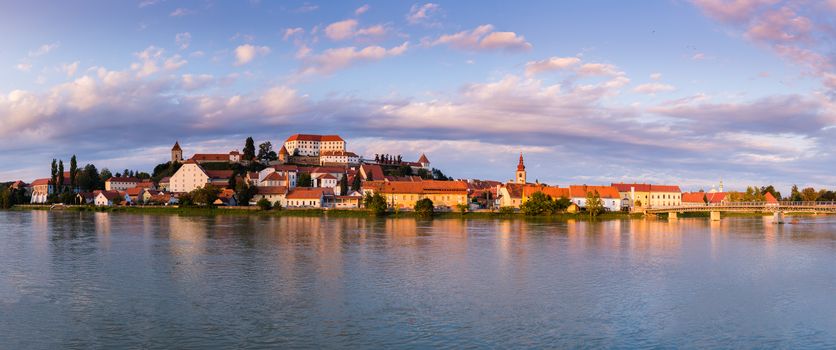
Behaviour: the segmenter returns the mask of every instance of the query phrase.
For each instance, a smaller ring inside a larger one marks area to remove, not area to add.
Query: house
[[[362,164],[359,168],[359,173],[363,181],[375,181],[384,180],[385,176],[381,166],[376,164]]]
[[[124,192],[115,191],[109,190],[99,191],[94,200],[94,204],[97,206],[112,206],[117,203],[124,200],[125,196],[126,196]]]
[[[342,209],[351,209],[360,207],[363,199],[363,194],[358,191],[352,191],[343,196],[334,195],[334,199],[333,208]]]
[[[348,152],[343,150],[325,150],[320,152],[320,165],[355,165],[360,163],[360,157],[356,154],[352,152]]]
[[[128,189],[124,191],[129,198],[126,201],[126,203],[138,203],[142,202],[141,194],[145,191],[145,188],[138,187],[134,187]]]
[[[330,188],[333,189],[337,187],[338,183],[338,178],[333,175],[329,174],[320,174],[315,177],[312,177],[312,187]]]
[[[170,184],[170,190],[174,193],[187,193],[199,188],[203,188],[205,185],[210,184],[214,186],[223,188],[228,186],[230,177],[234,176],[232,170],[206,170],[198,163],[191,159],[184,162],[178,171],[171,177]]]
[[[149,179],[144,179],[146,180],[141,180],[135,187],[147,189],[156,189],[156,187],[153,181]]]
[[[294,165],[275,165],[266,168],[256,174],[258,176],[248,175],[249,178],[258,180],[259,181],[254,183],[259,187],[273,187],[277,186],[296,187],[299,170],[299,167]],[[270,176],[273,174],[278,174],[276,175]]]
[[[678,206],[682,204],[680,187],[673,185],[658,185],[642,183],[612,183],[611,185],[618,190],[622,201],[622,207],[633,209],[634,208],[649,207],[647,208],[670,206]]]
[[[95,192],[81,192],[76,195],[76,199],[75,204],[86,205],[93,204],[96,196],[98,195],[98,191],[93,191]]]
[[[111,177],[105,181],[105,190],[110,191],[124,191],[130,188],[136,187],[136,186],[140,181],[140,179],[133,177]]]
[[[237,206],[237,201],[235,191],[231,189],[225,189],[219,193],[218,197],[213,203],[213,205],[220,206],[220,205],[227,206]]]
[[[268,201],[272,204],[278,202],[283,206],[285,205],[286,195],[288,192],[288,187],[284,186],[265,186],[257,188],[258,193],[254,195],[249,204],[254,205],[262,199],[266,199]]]
[[[50,183],[51,179],[49,178],[35,179],[30,185],[31,191],[31,196],[30,203],[46,203],[50,195],[60,192],[56,190],[57,186]],[[77,193],[79,189],[71,189],[69,171],[63,172],[63,188],[61,189],[67,191],[72,190]]]
[[[163,177],[159,182],[159,190],[164,191],[169,191],[170,189],[170,185],[171,177]]]
[[[199,164],[210,163],[237,163],[241,162],[241,155],[237,150],[233,150],[228,153],[224,154],[195,154],[189,159]]]
[[[297,187],[287,193],[285,203],[282,205],[287,208],[321,208],[328,207],[333,201],[334,194],[333,189],[327,188],[301,188]]]
[[[412,209],[419,199],[429,198],[437,208],[447,208],[451,209],[460,204],[468,204],[467,189],[467,183],[463,181],[440,181],[434,180],[414,181],[367,181],[363,183],[362,188],[363,193],[379,193],[383,195],[391,207]]]
[[[161,192],[151,196],[149,200],[145,203],[153,204],[162,205],[173,205],[178,203],[178,199],[170,193]]]
[[[294,156],[300,156],[319,157],[321,152],[325,152],[338,151],[345,152],[346,148],[346,143],[339,135],[322,135],[300,134],[294,134],[287,139],[283,145],[289,155]]]
[[[524,185],[515,183],[507,183],[506,185],[497,185],[497,204],[500,208],[505,207],[519,208],[522,203],[523,195],[523,189]]]
[[[727,194],[726,192],[701,192],[686,192],[681,194],[681,204],[684,205],[699,206],[703,206],[709,204],[721,204],[726,202]]]
[[[152,198],[162,193],[164,193],[163,192],[151,189],[143,189],[137,199],[137,202],[145,204],[151,202]]]
[[[610,211],[620,211],[622,208],[620,195],[617,189],[611,186],[597,186],[577,185],[569,186],[570,195],[569,199],[579,207],[582,208],[586,208],[586,199],[588,194],[591,193],[597,192],[602,202],[604,209]]]

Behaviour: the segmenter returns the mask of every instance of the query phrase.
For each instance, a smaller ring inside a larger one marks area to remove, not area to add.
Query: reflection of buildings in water
[[[101,212],[95,212],[93,218],[95,230],[96,235],[102,248],[106,249],[110,247],[110,238],[112,227],[111,217],[109,213]]]
[[[46,254],[49,250],[49,244],[51,233],[49,219],[50,212],[39,210],[31,210],[31,233],[34,238],[34,243],[39,252]]]
[[[206,253],[206,234],[207,228],[206,219],[202,217],[185,217],[171,215],[160,221],[162,227],[166,224],[169,232],[169,247],[174,263],[173,265],[178,272],[185,275],[196,275],[202,273],[204,269],[199,259]]]

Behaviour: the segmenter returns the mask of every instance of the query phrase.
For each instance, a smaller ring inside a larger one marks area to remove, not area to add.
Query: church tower
[[[521,184],[525,184],[526,182],[526,174],[524,162],[522,153],[520,153],[519,161],[516,172],[516,183]]]
[[[171,151],[171,162],[173,163],[178,162],[182,162],[183,160],[181,147],[179,146],[179,142],[176,142]]]

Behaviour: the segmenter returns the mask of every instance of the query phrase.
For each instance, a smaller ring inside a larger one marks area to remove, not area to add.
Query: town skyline
[[[0,181],[27,180],[47,176],[49,160],[77,154],[80,162],[115,169],[148,170],[166,159],[175,140],[191,153],[228,152],[248,136],[278,145],[290,134],[340,134],[362,156],[386,153],[415,157],[424,153],[450,177],[508,181],[520,152],[525,154],[530,180],[553,184],[630,182],[671,183],[688,190],[708,189],[722,180],[727,188],[741,190],[750,185],[774,185],[787,194],[792,184],[829,189],[836,180],[832,172],[836,93],[832,44],[824,37],[833,31],[836,2],[695,0],[626,5],[612,1],[603,13],[600,4],[485,4],[474,2],[286,2],[278,4],[256,1],[232,4],[143,0],[123,3],[93,2],[44,6],[37,2],[0,4],[0,29],[18,34],[0,39],[0,69],[7,78],[0,82],[0,149]]]

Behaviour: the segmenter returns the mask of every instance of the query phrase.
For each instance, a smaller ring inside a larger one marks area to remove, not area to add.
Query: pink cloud
[[[432,24],[431,18],[435,13],[439,11],[440,7],[438,4],[432,3],[426,3],[420,6],[416,5],[412,6],[407,16],[407,21],[411,24],[417,24],[421,23],[428,24]]]
[[[304,57],[305,61],[304,66],[299,74],[300,76],[313,75],[327,75],[348,67],[359,62],[376,61],[388,57],[398,56],[404,53],[408,48],[408,42],[405,42],[401,45],[387,49],[383,47],[375,45],[365,47],[359,50],[355,47],[348,47],[329,49],[317,55]]]
[[[582,61],[576,57],[551,57],[551,58],[544,60],[528,62],[525,68],[526,75],[530,76],[549,71],[553,71],[564,70],[577,65]]]
[[[452,34],[446,34],[441,36],[429,45],[447,45],[456,49],[476,51],[496,50],[517,51],[523,51],[531,49],[532,45],[525,40],[524,36],[511,32],[495,32],[492,24],[481,25],[471,30],[467,30]]]
[[[382,25],[376,25],[364,28],[358,28],[358,22],[353,19],[349,19],[337,22],[328,25],[325,29],[325,33],[328,38],[335,41],[339,41],[361,36],[382,36],[386,34],[386,28]]]

